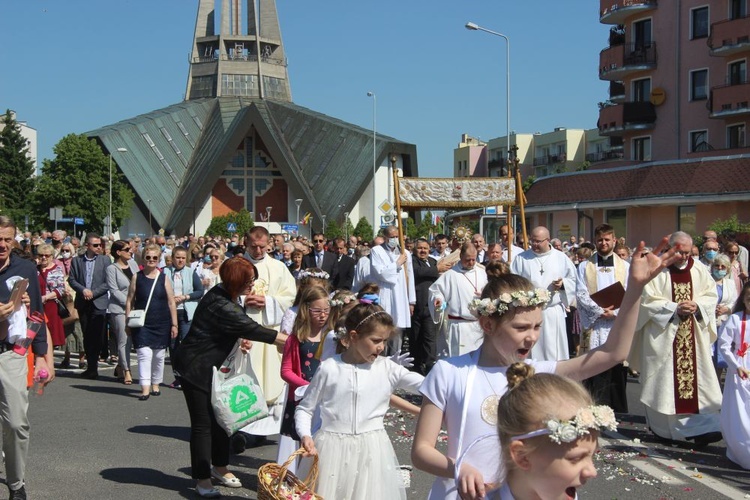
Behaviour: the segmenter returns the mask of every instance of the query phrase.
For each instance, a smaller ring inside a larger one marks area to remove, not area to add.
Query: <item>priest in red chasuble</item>
[[[707,269],[691,257],[692,239],[686,232],[674,232],[670,238],[670,244],[676,251],[679,260],[655,277],[644,289],[636,335],[631,353],[631,367],[641,373],[640,380],[642,387],[641,400],[645,406],[647,422],[652,432],[663,439],[678,441],[691,441],[700,446],[721,440],[719,418],[722,396],[718,380],[712,363],[711,346],[717,337],[714,311],[718,300],[716,286]]]

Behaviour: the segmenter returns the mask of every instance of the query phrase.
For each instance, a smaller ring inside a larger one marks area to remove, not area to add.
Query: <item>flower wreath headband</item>
[[[324,271],[316,272],[312,272],[305,270],[301,270],[298,274],[298,279],[300,280],[305,278],[310,277],[321,279],[331,279],[328,273]]]
[[[546,422],[545,427],[522,435],[512,437],[511,440],[521,440],[535,437],[543,435],[549,435],[550,440],[558,444],[565,443],[571,443],[575,441],[579,438],[589,434],[591,429],[597,430],[606,429],[612,431],[617,430],[617,423],[614,412],[609,406],[603,405],[593,405],[588,407],[579,409],[573,419],[562,421],[556,418],[552,418]]]
[[[346,305],[351,303],[357,300],[357,296],[353,294],[349,295],[342,295],[340,299],[332,299],[334,298],[329,299],[329,305],[332,307],[338,307]]]
[[[469,306],[469,311],[476,317],[485,316],[490,316],[494,314],[502,315],[511,308],[524,307],[544,306],[550,301],[550,294],[547,289],[538,288],[530,291],[519,291],[502,293],[497,299],[486,298],[482,299],[473,299]]]

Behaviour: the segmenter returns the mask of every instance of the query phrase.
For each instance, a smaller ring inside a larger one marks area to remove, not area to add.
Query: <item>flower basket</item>
[[[288,470],[289,465],[297,458],[305,453],[304,448],[300,448],[291,455],[283,465],[275,463],[268,463],[260,467],[258,471],[258,500],[323,500],[323,498],[315,494],[313,490],[318,477],[318,455],[313,456],[313,463],[307,476],[303,482]]]

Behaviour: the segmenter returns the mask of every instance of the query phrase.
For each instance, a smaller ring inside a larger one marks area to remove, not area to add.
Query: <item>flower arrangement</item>
[[[341,340],[345,338],[346,338],[347,334],[348,333],[346,328],[342,326],[342,327],[335,328],[334,335],[337,340]]]
[[[588,407],[579,409],[573,419],[563,421],[556,418],[552,418],[546,422],[545,428],[530,432],[523,435],[514,437],[513,439],[520,440],[543,435],[549,435],[550,440],[558,444],[565,443],[571,443],[584,436],[589,434],[591,429],[597,430],[606,429],[612,431],[617,430],[617,423],[614,412],[611,408],[605,405],[593,405]]]
[[[340,307],[351,303],[356,300],[356,295],[352,294],[353,295],[344,295],[337,299],[329,299],[329,305],[332,307]]]
[[[321,270],[322,271],[315,271],[301,270],[298,274],[297,280],[301,280],[305,278],[310,277],[327,280],[330,279],[330,275],[326,272]]]
[[[548,290],[539,288],[529,291],[518,291],[502,294],[496,299],[485,298],[472,300],[469,306],[469,310],[475,317],[484,316],[490,316],[494,314],[502,315],[511,308],[522,307],[546,306],[549,301],[551,296]]]

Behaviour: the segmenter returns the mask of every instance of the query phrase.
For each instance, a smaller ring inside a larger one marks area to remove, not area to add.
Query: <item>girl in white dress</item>
[[[416,394],[425,377],[408,370],[388,358],[380,356],[394,330],[393,320],[380,306],[373,304],[358,304],[347,314],[342,342],[346,347],[346,351],[322,362],[295,413],[296,429],[308,454],[319,456],[319,477],[315,492],[326,499],[364,500],[381,499],[388,500],[407,499],[396,456],[383,424],[383,418],[387,410],[391,394],[397,387]],[[320,411],[321,427],[312,437],[312,418],[316,409]]]
[[[718,347],[727,364],[727,372],[725,381],[721,413],[721,428],[727,447],[727,457],[745,469],[750,469],[750,361],[746,352],[750,341],[750,328],[747,323],[750,319],[750,282],[744,285],[734,308],[734,313],[724,324],[720,332]]]
[[[498,411],[498,431],[502,452],[502,460],[507,476],[500,489],[488,493],[487,500],[507,500],[533,498],[568,500],[577,499],[577,488],[596,476],[593,455],[597,448],[598,437],[601,429],[616,430],[617,424],[613,410],[609,406],[595,405],[591,396],[581,384],[566,377],[543,373],[535,376],[533,367],[525,363],[515,363],[507,369],[508,391],[500,400]]]
[[[646,283],[675,260],[673,249],[663,253],[668,244],[666,236],[652,253],[646,251],[642,241],[632,256],[627,289],[611,334],[603,345],[573,359],[558,362],[528,360],[529,355],[539,336],[542,319],[542,309],[551,291],[537,289],[525,278],[511,274],[490,277],[481,297],[474,305],[474,312],[484,333],[483,346],[474,352],[438,361],[426,379],[420,390],[424,396],[412,450],[412,461],[415,466],[436,476],[429,499],[457,499],[460,492],[462,498],[472,500],[484,497],[486,491],[500,483],[503,477],[496,446],[476,446],[467,454],[466,449],[478,438],[496,432],[498,400],[507,390],[506,370],[510,364],[520,361],[533,365],[537,373],[556,373],[579,381],[597,374],[625,360],[630,350],[638,317],[640,296]],[[445,454],[435,447],[443,422],[448,434],[448,448]],[[459,457],[464,457],[459,467],[455,464]]]

